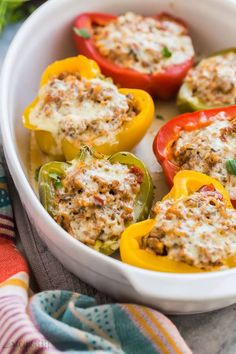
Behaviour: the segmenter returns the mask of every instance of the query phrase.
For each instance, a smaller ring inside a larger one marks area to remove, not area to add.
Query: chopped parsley
[[[54,173],[49,173],[49,177],[53,180],[54,187],[57,189],[58,189],[62,187],[61,178],[58,174]]]
[[[155,117],[157,118],[155,119],[164,120],[165,119],[162,115],[158,114],[157,113]]]
[[[76,34],[77,35],[84,38],[85,39],[89,39],[91,36],[87,29],[85,28],[78,28],[74,27],[73,29]]]
[[[227,160],[226,163],[226,168],[229,174],[236,175],[236,160]]]
[[[162,54],[164,58],[168,58],[172,56],[172,54],[168,48],[167,47],[163,47],[162,52]]]

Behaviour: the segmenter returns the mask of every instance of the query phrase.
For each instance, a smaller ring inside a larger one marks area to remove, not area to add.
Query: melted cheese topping
[[[94,40],[98,50],[104,56],[116,64],[126,68],[130,68],[143,73],[156,73],[164,71],[169,66],[181,64],[190,59],[194,56],[194,49],[190,38],[187,34],[186,28],[177,22],[168,18],[164,18],[160,20],[154,19],[150,17],[145,17],[129,12],[104,26],[98,26],[94,27]]]
[[[115,138],[124,124],[132,119],[136,114],[132,95],[121,95],[116,87],[109,79],[95,78],[90,80],[71,74],[63,74],[52,79],[40,89],[38,102],[30,114],[30,122],[35,125],[40,129],[51,132],[58,143],[59,152],[61,152],[61,141],[65,138],[74,144],[78,146],[82,143],[100,145],[109,141],[111,144],[116,142]]]
[[[56,201],[55,220],[74,237],[87,245],[94,246],[97,240],[104,242],[110,246],[112,241],[115,250],[119,247],[119,239],[127,224],[134,221],[134,210],[136,197],[139,192],[141,183],[140,178],[141,169],[138,176],[136,169],[135,169],[119,163],[112,164],[107,160],[102,160],[94,159],[88,162],[78,162],[71,167],[67,172],[66,178],[62,181],[63,187],[57,191]]]
[[[155,219],[156,223],[150,234],[144,237],[143,242],[143,247],[153,253],[160,255],[164,255],[173,260],[183,262],[207,270],[211,270],[213,265],[225,268],[224,260],[230,256],[236,253],[236,210],[226,207],[221,195],[215,191],[199,191],[185,198],[176,201],[172,199],[168,199],[157,203],[154,209],[156,215]]]
[[[190,132],[182,130],[178,138],[173,146],[173,163],[180,167],[181,169],[194,170],[207,174],[219,180],[227,190],[231,199],[236,199],[236,176],[228,173],[226,167],[226,161],[232,159],[236,159],[236,118],[228,120],[223,111],[212,118],[212,122],[209,126],[195,130]]]
[[[204,59],[194,68],[190,71],[186,77],[184,82],[188,84],[191,89],[193,96],[199,98],[204,104],[212,106],[217,105],[232,105],[236,103],[236,53],[230,52],[223,55],[219,55]]]

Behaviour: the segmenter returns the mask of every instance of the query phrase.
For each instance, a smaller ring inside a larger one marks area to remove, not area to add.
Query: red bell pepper
[[[136,71],[132,69],[124,68],[107,59],[100,54],[95,45],[93,39],[93,25],[104,25],[118,17],[110,14],[94,13],[85,13],[78,16],[75,22],[75,29],[81,29],[86,31],[90,35],[86,36],[80,36],[74,33],[74,38],[78,52],[96,61],[99,65],[105,75],[113,78],[114,82],[120,85],[121,87],[136,88],[142,89],[148,92],[153,96],[157,96],[162,99],[168,99],[174,96],[177,92],[185,76],[193,64],[193,57],[182,64],[178,65],[173,65],[166,69],[164,72],[155,74],[147,74]],[[186,24],[181,20],[165,13],[162,13],[152,17],[159,20],[166,18],[182,24],[187,28]]]
[[[196,130],[202,127],[205,127],[211,124],[213,118],[217,113],[221,112],[225,112],[227,116],[232,117],[236,117],[236,105],[232,106],[210,109],[206,110],[187,113],[178,116],[172,119],[168,122],[160,129],[155,138],[153,144],[153,150],[156,157],[158,161],[161,165],[166,179],[169,187],[173,187],[173,181],[174,177],[180,169],[178,166],[171,162],[172,150],[173,143],[177,140],[181,130],[189,131]],[[232,204],[236,209],[236,200],[231,200]]]

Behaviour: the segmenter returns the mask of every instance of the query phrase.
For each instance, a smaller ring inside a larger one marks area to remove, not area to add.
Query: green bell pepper
[[[213,105],[215,106],[205,104],[197,97],[193,95],[192,89],[190,85],[184,80],[182,85],[179,90],[177,97],[176,103],[178,107],[178,108],[182,113],[187,112],[203,110],[220,107],[223,105]],[[230,52],[236,53],[236,48],[229,48],[227,49],[221,50],[209,56],[208,58],[215,56],[220,56]],[[200,61],[197,65],[196,67],[202,62]],[[191,69],[194,70],[195,68]]]
[[[136,167],[140,169],[143,175],[139,193],[137,195],[135,201],[134,214],[134,218],[133,222],[144,220],[148,217],[152,205],[153,197],[153,186],[151,176],[142,161],[132,154],[128,152],[122,152],[116,153],[110,156],[103,155],[96,152],[87,146],[84,145],[75,159],[68,162],[51,162],[47,163],[41,167],[38,180],[39,184],[39,195],[41,203],[52,217],[55,218],[57,211],[57,207],[56,196],[59,188],[63,188],[62,182],[66,175],[69,168],[78,161],[84,161],[87,163],[95,159],[107,159],[112,163],[120,163],[132,167]],[[119,248],[119,240],[112,240],[114,239],[105,241],[97,240],[93,248],[105,254],[110,254]]]

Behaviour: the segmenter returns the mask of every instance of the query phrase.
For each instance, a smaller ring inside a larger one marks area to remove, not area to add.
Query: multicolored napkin
[[[143,306],[128,304],[107,304],[97,306],[94,298],[67,291],[56,290],[39,293],[28,299],[28,287],[29,275],[26,261],[16,248],[14,244],[14,225],[9,197],[3,168],[0,162],[0,293],[0,354],[37,354],[41,353],[45,354],[62,353],[93,353],[100,354],[104,353],[151,354],[157,353],[190,354],[191,352],[174,325],[161,313]]]

